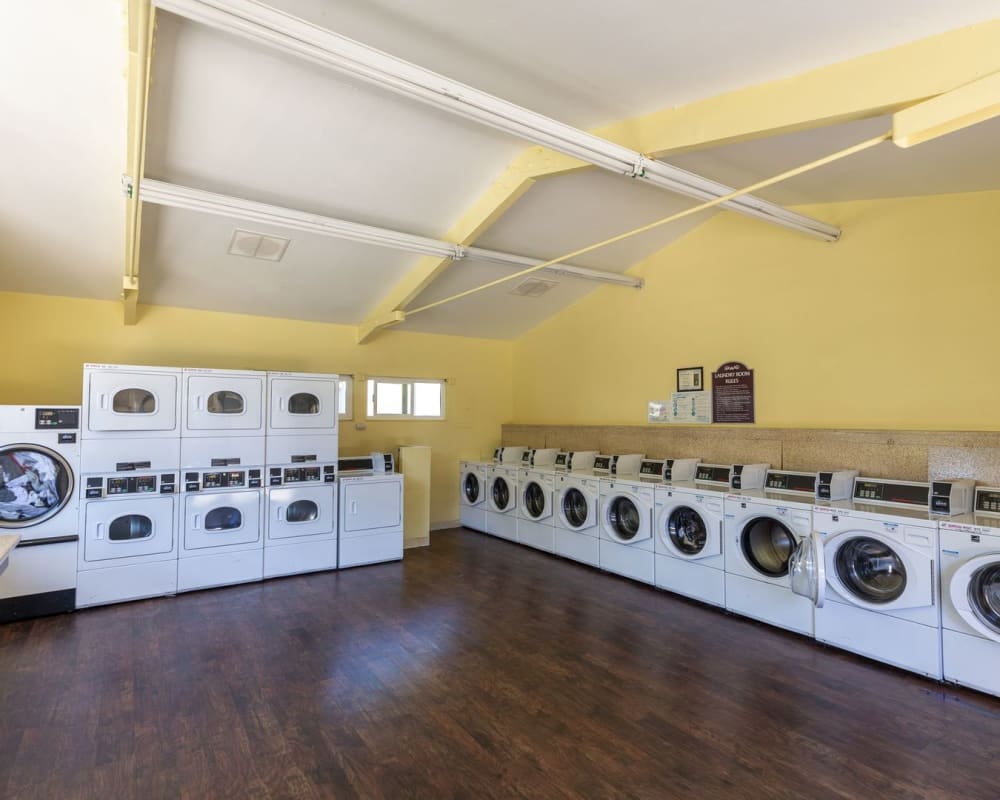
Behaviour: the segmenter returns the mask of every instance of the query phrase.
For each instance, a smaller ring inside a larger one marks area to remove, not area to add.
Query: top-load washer
[[[649,584],[654,583],[653,531],[654,485],[638,475],[642,465],[642,458],[635,460],[626,456],[611,459],[612,474],[600,480],[600,518],[599,565],[601,569]]]
[[[788,567],[792,556],[803,541],[808,541],[812,533],[812,509],[817,499],[818,473],[771,470],[766,475],[765,489],[729,494],[725,500],[725,606],[730,611],[811,637],[814,632],[813,606],[810,600],[793,593]],[[839,489],[850,485],[856,472],[836,472]],[[847,499],[847,492],[831,500]]]
[[[209,369],[183,369],[182,374],[183,391],[181,445],[181,467],[263,466],[265,459],[265,372]]]
[[[1000,696],[1000,596],[1000,488],[978,487],[975,491],[974,513],[940,521],[940,540],[943,680]]]
[[[266,464],[279,465],[315,461],[336,463],[338,456],[338,405],[337,396],[339,376],[331,374],[280,372],[267,372]]]
[[[488,466],[485,462],[473,461],[461,461],[459,465],[460,479],[459,485],[460,503],[460,525],[484,533],[486,529],[486,510],[487,480]]]
[[[180,458],[182,372],[175,368],[101,364],[84,364],[81,465],[81,473],[105,473],[119,471],[178,469]]]
[[[78,495],[80,456],[80,407],[0,406],[0,531],[20,535],[20,543],[9,556],[7,568],[0,573],[0,622],[71,611],[75,608],[77,583]]]

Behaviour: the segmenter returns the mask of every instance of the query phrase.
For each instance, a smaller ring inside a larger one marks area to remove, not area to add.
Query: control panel
[[[1000,514],[1000,488],[986,487],[978,487],[975,492],[975,509],[976,513],[991,514]]]
[[[612,475],[628,476],[637,474],[644,456],[641,454],[625,454],[612,456],[610,471]]]
[[[823,471],[818,472],[816,486],[816,499],[821,500],[837,501],[849,499],[852,495],[854,481],[858,474],[857,470],[840,470],[827,472]]]
[[[974,481],[967,479],[956,479],[958,480],[935,481],[931,484],[930,504],[932,513],[951,516],[959,514],[969,513],[972,509],[975,489]]]
[[[336,465],[313,465],[306,467],[269,467],[269,486],[275,486],[290,485],[306,483],[333,483],[336,478]]]
[[[655,478],[662,480],[665,463],[663,460],[643,460],[640,465],[639,472],[640,477]]]
[[[800,494],[814,497],[816,492],[817,475],[813,473],[808,473],[785,471],[776,471],[772,470],[767,473],[764,489],[771,491]]]
[[[731,466],[707,464],[702,463],[698,465],[695,473],[695,481],[714,484],[729,487],[731,483],[731,478],[733,467]]]
[[[595,458],[593,468],[594,472],[610,473],[612,461],[612,456],[599,455]]]
[[[733,465],[731,476],[731,488],[735,490],[754,490],[763,488],[769,466],[766,464],[751,464],[749,465]]]
[[[35,429],[40,430],[78,430],[80,426],[80,408],[35,408]]]
[[[565,470],[569,468],[568,464],[570,453],[566,452],[559,452],[556,456],[554,463],[554,467],[558,470]]]
[[[186,492],[194,492],[204,490],[262,488],[262,470],[257,468],[244,470],[208,471],[194,471],[186,472],[184,476],[184,488]]]
[[[668,481],[689,481],[694,480],[701,459],[693,458],[686,458],[684,459],[666,459],[664,463],[663,478]]]
[[[87,477],[84,491],[86,499],[93,499],[126,495],[167,494],[172,494],[176,492],[177,480],[177,473],[162,473],[160,474],[151,474],[103,477]]]
[[[926,483],[886,480],[866,478],[859,478],[855,481],[853,498],[855,502],[928,508],[929,502],[930,486]]]

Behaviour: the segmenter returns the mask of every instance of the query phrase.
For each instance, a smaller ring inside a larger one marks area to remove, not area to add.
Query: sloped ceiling
[[[740,3],[729,0],[624,0],[615,4],[582,4],[568,0],[461,3],[444,0],[270,0],[291,13],[584,129],[806,70],[997,16],[997,0],[915,0]],[[502,171],[524,143],[161,12],[156,34],[146,174],[163,180],[429,236],[441,236]],[[42,2],[0,6],[0,67],[17,79],[0,82],[2,178],[0,182],[0,289],[105,298],[117,298],[122,274],[124,213],[119,182],[124,165],[126,53],[123,8],[118,0]],[[418,259],[412,255],[259,226],[250,229],[292,236],[285,259],[276,264],[226,254],[236,221],[146,206],[139,301],[356,324]],[[687,201],[616,176],[584,172],[538,182],[477,244],[536,257],[553,256],[686,207]],[[989,145],[997,127],[985,125],[905,153],[887,146],[772,190],[773,199],[788,203],[1000,187]],[[408,320],[406,329],[513,338],[596,286],[561,275],[556,288],[539,298],[511,297],[506,286]],[[737,186],[866,136],[885,121],[872,121],[683,155],[675,163]],[[620,272],[690,229],[690,224],[664,229],[573,262]],[[424,303],[510,271],[497,265],[458,263],[417,300]]]

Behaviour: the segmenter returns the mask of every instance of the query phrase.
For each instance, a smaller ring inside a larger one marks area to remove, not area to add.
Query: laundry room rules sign
[[[755,423],[754,372],[741,362],[729,362],[720,366],[712,375],[713,423]]]

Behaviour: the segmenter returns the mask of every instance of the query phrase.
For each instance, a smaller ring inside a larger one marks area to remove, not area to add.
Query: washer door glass
[[[504,510],[508,507],[510,500],[510,491],[506,480],[501,477],[496,477],[492,484],[492,499],[497,509]]]
[[[127,388],[115,392],[112,402],[113,412],[127,414],[152,414],[156,412],[156,398],[150,391],[140,388]]]
[[[706,546],[708,533],[703,519],[693,508],[682,506],[675,509],[671,514],[667,523],[667,534],[672,544],[680,552],[686,555],[696,555],[702,552]]]
[[[752,568],[768,577],[782,577],[788,574],[789,560],[796,547],[797,542],[794,535],[789,528],[779,521],[768,517],[758,517],[747,523],[743,529],[741,536],[741,548],[745,558]]]
[[[14,445],[0,449],[0,529],[24,528],[39,524],[55,516],[73,496],[74,481],[70,466],[60,454],[41,446],[27,445]]]
[[[907,579],[905,567],[901,557],[888,545],[871,537],[857,537],[848,540],[837,549],[835,564],[838,577],[848,591],[863,600],[873,603],[887,603],[898,599],[906,589]]]
[[[529,516],[536,519],[540,518],[545,512],[545,495],[541,486],[536,482],[532,481],[527,486],[524,493],[525,507]]]
[[[569,525],[574,528],[579,528],[586,524],[589,516],[589,509],[586,497],[583,492],[576,488],[569,488],[563,497],[562,506],[563,513]]]
[[[468,502],[473,503],[479,499],[480,491],[480,482],[477,476],[472,473],[468,473],[465,477],[463,484],[463,491]]]
[[[219,390],[211,393],[208,397],[206,407],[209,414],[241,414],[244,412],[245,404],[243,396],[237,392],[230,390]]]
[[[608,512],[608,521],[615,532],[623,541],[629,541],[633,539],[639,534],[641,525],[641,517],[638,509],[633,501],[629,497],[618,496],[611,502]]]
[[[978,619],[988,628],[996,633],[1000,633],[1000,563],[993,563],[979,568],[970,576],[968,591],[968,598],[971,609]]]

